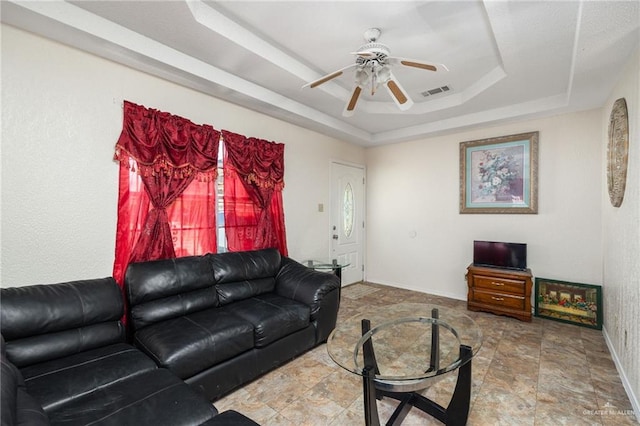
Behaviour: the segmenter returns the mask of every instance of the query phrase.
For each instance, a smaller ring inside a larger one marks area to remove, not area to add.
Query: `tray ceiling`
[[[640,44],[640,2],[634,1],[290,1],[18,1],[2,0],[1,21],[271,116],[364,146],[380,145],[509,121],[601,107],[608,97],[630,55]],[[408,67],[393,67],[393,72],[415,103],[409,111],[400,111],[385,90],[363,94],[352,117],[341,116],[355,84],[352,71],[313,89],[301,89],[304,84],[355,62],[353,52],[364,43],[363,33],[373,26],[383,30],[379,41],[389,46],[392,55],[446,65],[450,71],[437,73]],[[429,95],[444,86],[447,90]]]

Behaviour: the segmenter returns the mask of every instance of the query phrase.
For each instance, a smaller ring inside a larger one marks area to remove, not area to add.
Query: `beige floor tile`
[[[344,409],[344,408],[324,396],[312,393],[306,393],[279,412],[282,416],[298,425],[307,425],[311,426],[316,425],[320,426],[330,424],[334,418],[338,416]]]

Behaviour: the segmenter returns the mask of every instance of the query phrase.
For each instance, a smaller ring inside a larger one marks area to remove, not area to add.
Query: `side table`
[[[329,271],[333,272],[341,281],[341,275],[342,269],[350,265],[349,263],[343,263],[345,264],[338,263],[336,259],[330,261],[315,260],[310,259],[299,262],[311,269]]]

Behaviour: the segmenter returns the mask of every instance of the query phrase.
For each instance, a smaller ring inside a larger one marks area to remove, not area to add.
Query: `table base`
[[[367,340],[363,346],[363,353],[365,366],[363,370],[363,386],[365,425],[370,426],[379,426],[380,422],[378,414],[376,401],[386,397],[400,401],[400,403],[386,424],[388,426],[401,424],[412,407],[416,408],[432,416],[446,425],[451,426],[463,426],[467,422],[470,404],[472,373],[472,348],[465,345],[460,345],[460,359],[462,364],[458,370],[458,376],[454,392],[448,406],[446,408],[416,392],[394,392],[377,388],[374,374],[379,373],[371,340]],[[363,320],[363,332],[368,331],[369,325],[368,320]]]

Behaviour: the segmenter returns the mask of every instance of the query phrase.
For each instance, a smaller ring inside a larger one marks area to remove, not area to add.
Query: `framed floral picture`
[[[460,213],[537,214],[538,137],[540,132],[525,133],[460,143]]]

